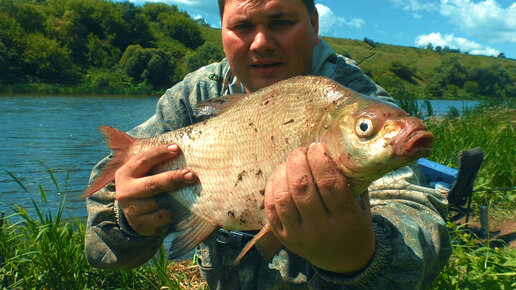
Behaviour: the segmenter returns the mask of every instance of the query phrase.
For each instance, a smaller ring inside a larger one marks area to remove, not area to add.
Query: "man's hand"
[[[186,169],[180,170],[168,171],[154,175],[147,176],[150,170],[156,165],[163,161],[177,157],[180,153],[180,148],[175,144],[158,146],[134,156],[115,172],[115,176],[116,198],[130,226],[139,234],[148,236],[156,234],[159,230],[168,224],[172,221],[172,213],[168,210],[164,208],[160,208],[154,197],[156,194],[174,190],[197,182],[196,176],[190,171]]]
[[[274,233],[283,245],[294,253],[306,259],[319,268],[328,271],[342,273],[356,272],[366,267],[374,255],[375,247],[375,239],[367,192],[362,197],[365,202],[362,206],[354,197],[346,178],[337,170],[336,165],[329,156],[322,144],[316,144],[308,148],[300,148],[293,151],[285,164],[280,165],[267,184],[265,195],[265,205],[269,222]]]

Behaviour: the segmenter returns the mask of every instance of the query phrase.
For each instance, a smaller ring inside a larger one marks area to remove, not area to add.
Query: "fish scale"
[[[85,196],[92,194],[114,179],[114,173],[128,159],[157,145],[177,143],[183,154],[172,160],[168,160],[155,167],[151,174],[170,170],[188,168],[200,178],[197,184],[170,192],[170,196],[177,202],[171,205],[176,230],[180,232],[172,243],[171,254],[173,258],[178,257],[192,249],[203,240],[217,227],[233,230],[261,230],[242,251],[239,260],[254,243],[262,242],[269,247],[263,255],[268,258],[280,247],[268,226],[264,206],[264,196],[267,180],[294,149],[318,142],[323,144],[341,172],[345,175],[355,196],[362,194],[372,182],[391,170],[405,165],[430,152],[433,139],[421,120],[410,116],[395,106],[355,92],[327,78],[308,76],[301,76],[282,81],[246,96],[228,96],[197,105],[200,112],[221,112],[213,117],[184,128],[162,134],[153,138],[135,139],[111,127],[101,127],[109,146],[116,152],[106,167],[86,190]]]
[[[263,194],[268,176],[272,174],[278,164],[285,161],[289,153],[294,149],[303,145],[307,145],[315,140],[313,128],[320,119],[320,115],[325,113],[325,108],[332,102],[320,94],[313,94],[314,89],[310,87],[306,90],[294,90],[296,84],[292,84],[292,93],[279,99],[273,91],[264,90],[250,98],[245,98],[216,118],[182,129],[163,134],[162,144],[176,142],[182,150],[184,154],[169,165],[158,169],[160,171],[181,168],[189,168],[195,172],[202,186],[185,188],[173,193],[177,201],[197,215],[216,225],[236,230],[257,230],[265,225],[265,213],[263,205]],[[322,98],[304,98],[309,93]],[[319,110],[318,114],[313,114],[316,106]],[[161,144],[149,144],[153,146]]]

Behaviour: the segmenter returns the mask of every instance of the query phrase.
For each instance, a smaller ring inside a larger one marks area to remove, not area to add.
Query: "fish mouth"
[[[405,134],[400,134],[395,146],[395,154],[399,156],[404,156],[410,159],[414,159],[425,156],[429,155],[434,141],[434,135],[426,130],[426,127],[421,123],[411,128],[405,128]]]
[[[413,158],[418,157],[426,156],[430,154],[431,150],[434,140],[433,134],[427,131],[419,130],[421,131],[412,132],[409,136],[407,140],[403,149],[406,155]]]

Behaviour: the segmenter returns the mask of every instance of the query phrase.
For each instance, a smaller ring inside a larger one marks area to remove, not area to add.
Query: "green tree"
[[[470,80],[469,80],[465,82],[464,87],[464,88],[468,94],[469,93],[472,97],[478,97],[480,92],[479,85],[477,82]]]
[[[20,68],[21,64],[21,58],[24,48],[23,36],[24,34],[23,30],[20,24],[6,13],[0,11],[0,41],[2,44],[0,50],[0,55],[2,55],[2,68],[0,71],[0,80],[7,83],[11,82],[20,81],[24,78]]]
[[[69,50],[60,46],[56,40],[46,38],[46,37],[39,33],[26,35],[26,47],[23,53],[23,64],[24,72],[29,75],[32,75],[42,80],[55,83],[71,82],[75,82],[79,80],[79,75],[74,72],[73,65],[70,56],[71,54]]]
[[[396,60],[391,62],[389,66],[389,70],[402,79],[412,82],[413,82],[412,77],[414,76],[414,72],[407,66],[400,61]]]
[[[168,36],[173,38],[181,42],[187,47],[191,49],[196,49],[204,43],[198,24],[193,20],[186,15],[181,13],[161,13],[158,17],[159,22],[161,26],[161,30]]]
[[[220,61],[224,56],[223,52],[216,46],[212,43],[206,42],[201,46],[193,53],[189,55],[186,59],[186,68],[187,72],[194,71],[203,66],[213,62]]]
[[[168,5],[164,3],[146,3],[143,7],[143,13],[148,16],[150,21],[157,22],[159,14],[164,13],[171,13],[171,14],[179,12],[177,6],[173,5]]]
[[[87,53],[88,63],[93,67],[99,68],[103,67],[107,68],[112,67],[117,63],[121,55],[120,50],[116,47],[111,46],[107,40],[101,40],[97,35],[91,34],[88,37],[87,49]]]
[[[171,85],[174,74],[175,66],[170,56],[163,51],[163,50],[151,48],[144,49],[139,45],[130,45],[123,54],[118,67],[137,82],[144,82],[150,84],[155,88],[159,88]]]

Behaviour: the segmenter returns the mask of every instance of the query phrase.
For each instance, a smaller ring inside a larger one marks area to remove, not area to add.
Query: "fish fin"
[[[170,249],[169,259],[174,259],[179,258],[186,254],[193,249],[200,243],[210,235],[217,226],[212,224],[200,217],[190,212],[190,215],[178,224],[176,224],[176,231],[179,231],[178,235],[173,239]]]
[[[200,121],[206,120],[219,115],[243,99],[247,95],[243,94],[236,94],[232,95],[229,95],[211,99],[205,101],[199,102],[194,110],[194,114],[196,118]]]
[[[238,264],[243,257],[252,247],[254,244],[261,255],[264,261],[270,261],[274,257],[281,247],[281,243],[279,241],[275,236],[272,231],[268,224],[262,228],[246,245],[242,250],[239,255],[235,260],[234,264]]]
[[[105,139],[108,146],[114,153],[114,155],[108,163],[102,170],[101,172],[86,189],[82,197],[85,198],[89,197],[110,182],[114,180],[116,170],[118,170],[125,162],[125,158],[127,154],[129,147],[134,143],[136,139],[121,131],[108,126],[102,126],[98,129],[105,135]]]

